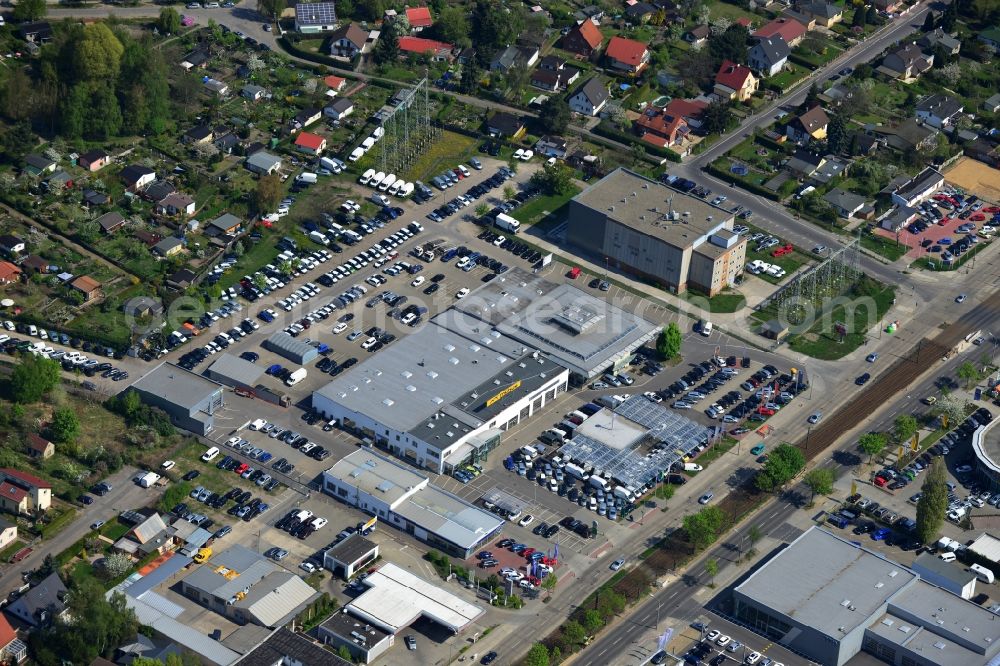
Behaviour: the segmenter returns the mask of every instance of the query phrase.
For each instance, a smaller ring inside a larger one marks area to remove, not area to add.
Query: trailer
[[[273,404],[283,407],[288,407],[291,403],[291,398],[286,394],[274,392],[263,384],[257,384],[254,388],[253,392],[255,397],[259,398]]]
[[[147,472],[136,477],[136,481],[139,486],[143,488],[149,488],[156,484],[161,479],[160,475],[152,472]]]

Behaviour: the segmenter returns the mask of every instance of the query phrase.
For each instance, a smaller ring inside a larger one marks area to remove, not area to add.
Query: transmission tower
[[[379,169],[386,173],[402,174],[425,149],[438,137],[439,130],[431,121],[432,108],[430,104],[428,79],[425,77],[412,88],[405,89],[394,97],[397,102],[388,118],[383,123],[384,135],[379,144]]]

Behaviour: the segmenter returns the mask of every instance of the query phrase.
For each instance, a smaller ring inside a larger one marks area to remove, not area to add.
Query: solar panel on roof
[[[296,5],[296,19],[299,24],[313,24],[330,25],[336,22],[336,15],[334,3],[324,2],[318,3],[300,3]]]

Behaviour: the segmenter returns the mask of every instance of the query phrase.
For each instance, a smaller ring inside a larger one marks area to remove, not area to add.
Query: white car
[[[258,418],[249,425],[250,430],[258,431],[265,427],[267,423],[267,421],[263,419]]]
[[[724,647],[731,642],[731,638],[727,635],[724,634],[719,636],[716,642],[720,647]]]
[[[424,276],[418,276],[418,277],[411,281],[411,283],[410,283],[412,287],[418,287],[422,285],[426,280]]]
[[[299,568],[305,571],[310,574],[316,572],[316,567],[312,563],[307,561],[308,562],[302,562],[299,566]]]
[[[524,161],[530,160],[534,155],[533,150],[529,149],[523,151],[520,159]]]
[[[522,519],[518,521],[518,524],[523,527],[526,527],[532,523],[534,519],[533,515],[527,513]]]
[[[516,574],[517,572],[516,570],[508,567],[504,567],[506,568],[501,569],[499,573],[500,577],[506,577],[512,574]]]
[[[718,630],[712,630],[706,635],[706,640],[710,642],[714,642],[721,636],[721,632]]]
[[[751,665],[757,664],[760,660],[762,656],[759,652],[754,651],[747,655],[745,660],[747,664]]]
[[[238,444],[241,440],[241,438],[236,436],[234,436],[229,438],[226,442],[226,446],[232,447]]]
[[[523,156],[525,152],[524,150],[519,148],[520,149],[517,149],[513,155],[513,158],[519,160],[523,159]]]
[[[161,468],[164,470],[169,470],[173,468],[176,464],[174,460],[168,460],[163,463],[162,462]]]
[[[455,297],[457,299],[461,299],[465,297],[471,291],[467,288],[463,288],[456,292]]]
[[[493,245],[497,247],[499,247],[506,241],[506,237],[502,235],[498,235],[496,239],[493,241]]]
[[[332,332],[334,334],[338,334],[342,332],[347,329],[347,324],[342,322],[343,323],[339,323],[333,327]]]
[[[362,349],[368,350],[376,344],[377,339],[373,337],[369,337],[361,345]]]

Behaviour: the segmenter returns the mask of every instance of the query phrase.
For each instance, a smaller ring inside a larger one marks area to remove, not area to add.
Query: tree
[[[105,22],[96,22],[83,27],[79,38],[71,45],[73,61],[72,72],[76,82],[89,81],[113,82],[117,79],[124,49],[123,44]]]
[[[870,432],[863,435],[859,438],[859,448],[865,453],[869,455],[869,464],[876,455],[880,454],[885,448],[887,443],[887,438],[883,433],[875,432]]]
[[[758,489],[765,492],[770,492],[778,489],[798,474],[805,465],[805,459],[801,450],[787,443],[783,443],[774,448],[769,455],[763,467],[757,474],[755,482]]]
[[[933,11],[928,11],[924,22],[922,27],[922,31],[926,32],[930,32],[934,30],[936,26],[935,15]]]
[[[398,36],[391,32],[383,32],[380,36],[373,51],[373,58],[376,63],[381,65],[395,62],[399,55],[399,51]]]
[[[530,179],[532,183],[541,189],[547,194],[552,195],[567,194],[572,190],[573,186],[571,169],[561,162],[557,162],[553,164],[546,164],[543,169],[535,172]]]
[[[62,444],[73,443],[80,434],[80,425],[75,413],[71,408],[63,407],[55,410],[52,420],[48,427],[49,434],[54,442]]]
[[[60,377],[60,367],[58,363],[52,360],[31,354],[22,354],[19,363],[10,374],[9,385],[12,399],[16,402],[24,404],[36,402],[58,385]]]
[[[810,500],[810,504],[813,502],[817,494],[826,495],[832,492],[834,480],[835,480],[833,471],[827,468],[817,468],[812,470],[805,476],[804,481],[805,485],[810,489],[812,496]]]
[[[482,64],[488,62],[499,47],[514,43],[522,31],[524,24],[524,13],[522,8],[514,3],[507,3],[500,0],[477,0],[472,9],[469,34],[471,41],[477,48],[477,56]]]
[[[837,154],[844,152],[848,149],[850,140],[847,128],[847,121],[841,113],[834,113],[830,119],[827,132],[827,148],[830,153]]]
[[[672,359],[679,354],[682,342],[682,334],[679,327],[676,322],[670,322],[667,326],[663,328],[656,342],[656,349],[662,360],[667,360]]]
[[[801,108],[807,110],[819,103],[819,96],[821,91],[816,80],[814,80],[811,85],[804,100]]]
[[[709,577],[711,582],[710,584],[714,587],[714,582],[719,570],[719,561],[715,558],[711,558],[705,562],[705,572]]]
[[[477,60],[473,58],[467,64],[463,66],[461,77],[458,84],[459,92],[466,94],[473,94],[478,88],[481,76],[481,71],[479,66]]]
[[[599,612],[592,609],[585,611],[582,622],[583,627],[586,631],[587,635],[593,635],[604,626],[604,621]]]
[[[745,60],[749,35],[747,27],[737,23],[733,23],[726,28],[724,32],[709,41],[709,51],[713,58],[717,61],[716,66],[724,60],[730,60],[734,62],[741,62]]]
[[[285,0],[257,0],[257,11],[262,15],[272,18],[276,18],[282,14],[287,5]]]
[[[47,12],[47,4],[46,0],[18,0],[17,4],[14,6],[13,15],[14,20],[18,22],[25,22],[36,21],[44,17]]]
[[[874,4],[870,4],[868,8],[866,15],[866,23],[869,25],[879,25],[879,20],[877,10]]]
[[[279,174],[268,174],[260,177],[254,192],[254,204],[257,211],[261,212],[274,210],[280,201],[283,193]]]
[[[970,361],[965,361],[957,368],[956,373],[959,379],[963,380],[967,389],[976,382],[980,377],[980,373],[974,364]]]
[[[916,517],[916,534],[919,541],[925,544],[931,544],[937,537],[947,511],[948,501],[947,472],[942,457],[934,458],[921,489],[921,496],[917,504]]]
[[[129,558],[122,553],[117,552],[113,552],[104,557],[103,562],[103,566],[104,572],[109,579],[115,579],[127,573],[131,568],[131,562]]]
[[[535,643],[529,651],[522,662],[526,666],[549,666],[550,662],[549,656],[549,651],[543,643]]]
[[[470,24],[465,10],[458,6],[448,6],[439,12],[430,30],[431,35],[444,42],[464,46],[471,45],[470,35]]]
[[[854,12],[851,26],[863,28],[866,24],[866,18],[867,10],[864,5],[859,5]]]
[[[918,422],[914,416],[907,414],[901,414],[895,418],[893,432],[894,438],[897,443],[903,443],[911,440],[918,430]]]
[[[181,20],[180,15],[173,7],[165,7],[161,9],[157,23],[157,28],[161,33],[169,35],[178,32],[181,27]]]
[[[514,198],[517,193],[514,187],[510,185],[506,185],[503,189],[503,194],[504,200],[510,200]]]
[[[732,117],[730,102],[717,99],[709,103],[702,115],[702,121],[704,130],[709,133],[724,133],[731,121]]]
[[[715,541],[726,522],[725,515],[719,507],[709,506],[692,515],[685,516],[683,520],[683,528],[690,542],[695,550],[703,549]]]
[[[570,110],[568,105],[561,97],[555,96],[551,96],[543,103],[539,117],[539,123],[545,132],[558,135],[564,133],[569,125],[570,117]]]
[[[562,625],[561,632],[563,639],[569,644],[574,646],[582,644],[586,639],[587,633],[583,626],[577,620],[570,620]]]
[[[966,403],[964,399],[955,394],[944,395],[936,404],[936,407],[943,417],[946,417],[948,424],[956,425],[965,417],[966,407]]]
[[[24,157],[36,145],[36,138],[31,129],[30,122],[26,120],[17,123],[10,128],[3,136],[3,148],[6,155],[12,162],[20,162]]]

